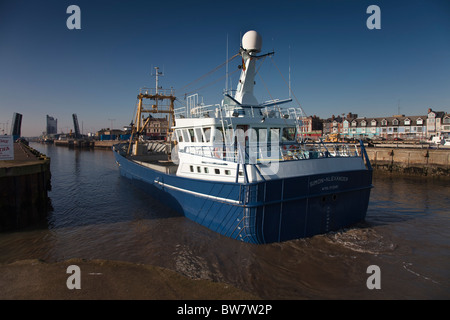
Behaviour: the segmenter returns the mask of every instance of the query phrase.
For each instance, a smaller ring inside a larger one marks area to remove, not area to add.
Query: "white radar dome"
[[[251,31],[246,32],[242,38],[242,48],[250,52],[260,52],[262,47],[262,37],[255,31],[251,30]]]

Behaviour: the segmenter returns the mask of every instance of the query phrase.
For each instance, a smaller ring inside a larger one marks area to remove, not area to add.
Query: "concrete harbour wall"
[[[392,172],[430,176],[446,176],[450,177],[450,150],[440,149],[411,149],[389,148],[365,148],[372,165],[375,170],[382,170]]]
[[[44,221],[51,206],[48,196],[48,192],[51,188],[50,158],[46,157],[35,150],[19,143],[15,143],[15,160],[5,161],[1,161],[0,166],[0,231],[4,231],[18,229],[39,223]]]

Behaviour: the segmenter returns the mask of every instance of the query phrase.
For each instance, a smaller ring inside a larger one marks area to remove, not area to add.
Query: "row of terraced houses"
[[[350,113],[346,116],[333,116],[328,119],[321,119],[317,117],[309,117],[305,122],[307,125],[306,131],[312,136],[322,135],[323,136],[335,133],[339,133],[342,137],[355,138],[359,139],[380,137],[389,140],[398,138],[407,140],[412,139],[417,139],[419,140],[428,139],[433,136],[450,136],[450,113],[442,111],[434,111],[430,108],[426,115],[413,116],[397,115],[390,117],[362,118],[355,114]]]

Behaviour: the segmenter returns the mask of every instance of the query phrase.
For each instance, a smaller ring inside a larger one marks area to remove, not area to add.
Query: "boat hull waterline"
[[[167,174],[142,165],[131,160],[121,154],[118,149],[113,148],[114,153],[121,175],[133,181],[153,197],[188,218],[222,235],[245,242],[260,244],[285,241],[313,236],[349,227],[365,219],[372,185],[372,170],[362,169],[267,180],[248,183],[238,183],[202,180]],[[297,160],[299,161],[319,161],[315,160]]]

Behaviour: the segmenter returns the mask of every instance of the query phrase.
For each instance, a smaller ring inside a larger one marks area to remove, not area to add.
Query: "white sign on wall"
[[[0,160],[14,160],[14,151],[13,136],[9,136],[5,135],[4,136],[0,136]]]

